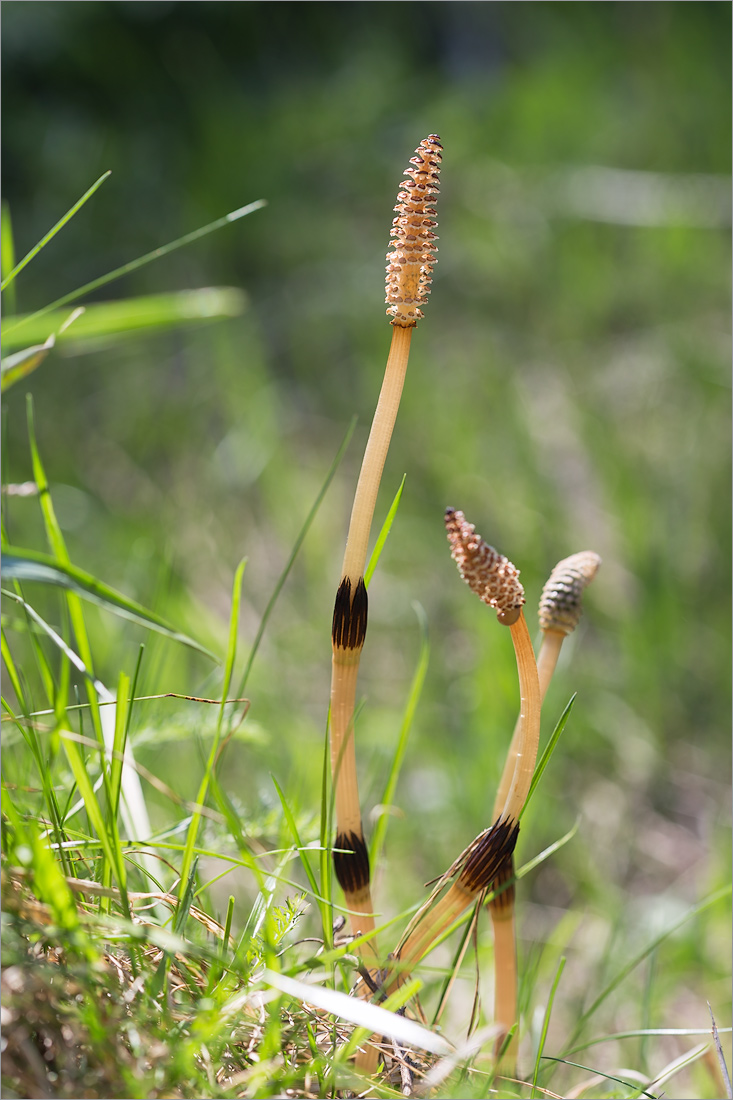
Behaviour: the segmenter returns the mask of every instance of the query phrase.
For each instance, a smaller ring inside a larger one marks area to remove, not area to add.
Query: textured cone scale
[[[519,610],[525,601],[524,591],[519,579],[519,572],[513,564],[476,534],[475,527],[467,522],[462,512],[449,508],[445,514],[445,522],[452,558],[456,561],[460,575],[482,601],[506,618],[507,625],[513,620],[511,613]]]
[[[426,304],[430,289],[432,268],[435,263],[436,211],[433,204],[439,192],[439,177],[442,147],[437,135],[430,135],[421,142],[404,173],[406,178],[397,197],[396,216],[393,220],[390,247],[394,250],[387,254],[386,301],[392,324],[403,327],[413,327],[423,315],[419,307]]]
[[[582,609],[581,605],[583,590],[593,579],[601,563],[600,556],[591,551],[583,551],[562,560],[555,566],[543,589],[539,605],[539,622],[542,630],[568,634],[575,629],[579,621]]]

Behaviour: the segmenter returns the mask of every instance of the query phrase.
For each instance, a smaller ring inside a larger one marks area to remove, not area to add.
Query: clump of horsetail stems
[[[519,815],[530,786],[539,741],[540,693],[536,662],[522,608],[526,598],[515,565],[480,538],[461,512],[450,508],[445,512],[445,523],[453,557],[463,578],[484,603],[496,610],[498,621],[510,628],[518,666],[520,693],[520,740],[517,757],[523,764],[517,768],[502,806],[494,816],[494,823],[473,841],[441,879],[436,890],[410,924],[395,954],[399,965],[398,972],[387,983],[388,991],[405,981],[411,970],[434,942],[462,912],[488,889],[511,859],[519,831]],[[456,879],[440,900],[432,904],[438,892],[452,878]]]
[[[583,551],[560,561],[553,569],[543,589],[539,605],[539,622],[543,637],[537,661],[541,700],[545,698],[565,637],[577,627],[582,611],[582,595],[585,588],[593,579],[601,563],[600,557],[592,551]],[[514,865],[511,854],[500,868],[492,886],[493,896],[489,903],[494,938],[495,980],[494,1016],[502,1031],[497,1041],[497,1053],[503,1047],[506,1035],[517,1020],[517,988]],[[494,807],[494,815],[498,814],[504,805],[514,775],[520,739],[520,724],[518,720],[507,756]],[[518,1036],[516,1031],[503,1053],[501,1064],[504,1072],[514,1076]]]
[[[437,195],[442,146],[437,135],[430,135],[416,148],[397,197],[386,270],[386,301],[393,332],[384,378],[362,464],[353,503],[341,576],[333,613],[330,730],[331,765],[335,791],[336,837],[333,868],[344,893],[354,935],[374,931],[368,852],[363,833],[357,782],[353,722],[358,667],[366,633],[368,605],[364,575],[370,530],[381,477],[401,397],[413,329],[423,314],[419,307],[427,302],[435,256],[436,227],[434,202]],[[363,947],[376,956],[373,937]]]

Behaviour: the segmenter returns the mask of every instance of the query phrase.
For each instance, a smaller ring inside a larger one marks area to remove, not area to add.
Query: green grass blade
[[[56,859],[44,840],[40,839],[33,823],[30,832],[32,842],[34,886],[42,900],[49,904],[55,919],[59,926],[69,931],[75,930],[79,924],[79,918],[74,898]]]
[[[13,722],[30,750],[37,769],[56,842],[60,845],[64,839],[63,818],[57,799],[50,768],[46,763],[38,736],[29,716],[25,693],[3,629],[0,636],[2,656],[10,681],[19,703],[24,712],[26,723],[21,722],[14,713],[6,699],[2,698],[2,706]],[[63,863],[67,863],[66,856],[61,848]]]
[[[388,778],[381,801],[383,811],[380,815],[375,826],[370,849],[371,865],[375,867],[382,850],[389,822],[388,810],[392,805],[406,749],[410,731],[427,672],[430,652],[428,633],[427,618],[420,604],[412,602],[418,619],[420,631],[420,648],[417,666],[410,689],[397,743]]]
[[[17,669],[3,628],[0,634],[0,652],[8,674],[13,690],[20,705],[25,708],[26,704],[25,696]],[[16,594],[12,594],[14,598]]]
[[[329,487],[331,482],[347,448],[356,425],[356,416],[351,421],[343,440],[327,473],[326,477],[297,537],[291,553],[265,609],[259,628],[251,649],[245,669],[236,694],[241,697],[244,693],[251,669],[268,621],[279,595],[282,590],[299,551]]]
[[[15,844],[13,858],[18,859],[23,849],[30,854],[29,869],[33,877],[34,889],[39,899],[50,906],[56,924],[68,931],[74,931],[79,925],[78,914],[74,898],[49,846],[39,837],[35,820],[24,822],[8,791],[3,786],[2,795],[2,811],[13,829]],[[4,845],[6,858],[8,852]]]
[[[111,174],[110,169],[101,176],[48,232],[23,258],[0,283],[0,290],[4,290],[20,272],[70,220]]]
[[[86,305],[75,320],[73,330],[63,323],[68,319],[68,310],[56,310],[41,317],[35,314],[19,315],[16,321],[21,332],[3,333],[3,349],[10,350],[35,341],[43,342],[50,330],[57,335],[59,343],[72,344],[77,351],[92,350],[141,333],[175,328],[217,319],[239,316],[248,305],[247,295],[241,289],[226,287],[205,287],[194,289]],[[4,362],[3,370],[8,369],[14,356],[9,356]],[[17,355],[26,355],[33,350],[29,348]]]
[[[400,504],[401,498],[407,475],[404,474],[402,480],[377,539],[366,569],[364,577],[365,586],[368,586],[370,580],[375,570],[387,539]]]
[[[198,229],[152,251],[68,293],[20,321],[9,324],[7,333],[8,337],[23,325],[74,301],[150,263],[215,231],[265,206],[267,200],[258,200],[234,211]]]
[[[3,573],[7,579],[55,585],[66,589],[69,594],[78,596],[117,615],[162,634],[203,654],[214,661],[219,660],[216,656],[195,640],[180,632],[163,618],[73,565],[61,562],[45,554],[24,548],[6,547],[3,552]]]
[[[329,735],[330,711],[326,726],[323,754],[320,817],[320,893],[329,903],[323,917],[324,950],[328,951],[332,946],[333,938],[332,870],[333,861],[327,848],[331,834],[330,759],[330,739]]]
[[[606,1073],[596,1067],[591,1067],[573,1062],[561,1057],[556,1057],[548,1055],[543,1055],[543,1060],[567,1065],[584,1071],[591,1074],[600,1076],[607,1080],[620,1084],[630,1089],[634,1090],[634,1095],[647,1098],[647,1100],[661,1100],[661,1096],[652,1093],[646,1090],[637,1091],[637,1084],[636,1082]]]
[[[521,818],[531,798],[554,751],[568,719],[576,698],[577,693],[571,697],[562,714],[536,766],[525,802],[518,816]]]
[[[730,896],[733,890],[732,885],[727,885],[712,893],[691,909],[681,918],[653,939],[646,947],[623,966],[595,999],[587,1010],[581,1015],[571,1036],[568,1045],[568,1049],[573,1046],[588,1020],[608,997],[638,965],[668,937],[689,920],[694,918],[726,897]]]
[[[96,832],[107,860],[116,878],[125,902],[126,902],[126,881],[124,860],[119,840],[114,822],[110,821],[108,829],[79,747],[72,739],[61,733],[62,741],[67,758],[84,803],[87,814]],[[126,915],[130,917],[129,902],[125,905]]]
[[[56,516],[48,480],[37,443],[32,395],[28,393],[26,405],[28,432],[34,478],[38,487],[39,499],[47,539],[54,554],[62,566],[70,567],[70,559],[62,532]],[[77,593],[67,589],[66,594],[66,603],[80,658],[93,677],[94,672],[92,654],[85,623],[81,601]],[[93,728],[101,745],[104,741],[102,724],[98,706],[97,693],[87,681],[86,688]]]
[[[216,734],[213,741],[204,773],[199,788],[196,801],[201,807],[205,801],[211,776],[216,764],[220,741],[224,710],[236,655],[236,645],[241,593],[242,580],[247,559],[243,559],[239,564],[235,573],[232,592],[232,605],[230,619],[229,641],[226,659],[222,700]],[[183,855],[179,898],[187,887],[189,880],[194,857],[194,849],[201,818],[201,814],[197,811],[192,816],[188,830]]]
[[[45,359],[55,343],[55,335],[51,334],[43,344],[32,345],[13,355],[3,356],[0,374],[0,391],[4,392],[17,382],[21,380],[37,369]]]
[[[195,882],[199,858],[197,855],[193,860],[186,884],[186,888],[176,910],[173,926],[173,930],[174,934],[182,936],[184,931],[189,912],[194,899],[195,887]]]
[[[544,1013],[533,1074],[530,1100],[534,1100],[541,1061],[547,1036],[555,996],[566,962],[566,956],[561,956],[550,991]]]
[[[658,1089],[669,1081],[683,1070],[704,1056],[709,1050],[709,1043],[705,1042],[675,1058],[657,1074],[654,1077],[648,1087]],[[634,1100],[645,1095],[646,1089],[640,1089],[628,1100]],[[726,1091],[727,1098],[731,1098],[731,1091],[729,1086]],[[659,1094],[662,1098],[666,1095],[666,1091]]]
[[[564,1053],[570,1056],[590,1047],[607,1042],[617,1042],[625,1039],[654,1037],[659,1036],[674,1036],[687,1037],[701,1035],[710,1036],[711,1028],[640,1028],[628,1031],[611,1033],[591,1039],[579,1044]],[[725,1033],[729,1034],[733,1032],[733,1027],[717,1028],[718,1033]]]
[[[224,678],[221,703],[218,720],[218,730],[220,733],[222,727],[226,704],[233,674],[234,665],[236,660],[237,640],[241,602],[241,591],[243,574],[248,560],[244,558],[240,562],[235,573],[232,594],[232,605],[230,619],[227,651],[225,661]]]
[[[271,778],[279,797],[286,823],[296,846],[313,894],[316,897],[320,895],[318,884],[310,864],[306,850],[301,840],[295,819],[277,779],[271,773]],[[319,905],[324,904],[319,901]],[[327,919],[322,914],[324,920]]]
[[[544,849],[536,856],[520,867],[515,873],[515,878],[520,879],[546,860],[569,842],[576,834],[580,824],[581,818],[579,815],[572,827],[564,835]]]
[[[195,881],[198,863],[198,856],[196,856],[191,864],[185,884],[185,888],[181,891],[173,922],[173,935],[182,939],[185,926],[194,898],[195,888]],[[150,984],[149,994],[154,1001],[163,990],[172,956],[170,952],[165,951]],[[183,955],[188,958],[188,950]]]
[[[93,688],[96,694],[110,702],[113,698],[102,682],[95,678],[79,656],[41,616],[37,611],[20,596],[8,590],[1,589],[3,595],[21,605],[26,613],[54,643],[69,661]]]
[[[10,209],[7,202],[3,202],[0,208],[0,278],[4,282],[15,265],[15,254],[14,237]],[[3,301],[3,312],[7,317],[16,312],[16,298],[15,287],[10,283],[5,299]]]

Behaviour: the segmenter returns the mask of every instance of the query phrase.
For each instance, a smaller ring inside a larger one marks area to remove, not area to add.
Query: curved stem
[[[562,644],[566,635],[555,631],[547,631],[543,633],[543,638],[537,658],[537,667],[540,686],[540,697],[543,702],[556,666]],[[520,737],[521,720],[518,716],[515,726],[512,739],[500,781],[494,805],[494,819],[498,816],[505,803],[514,773],[516,762],[516,755]]]
[[[523,611],[510,627],[517,662],[520,690],[520,707],[519,728],[516,747],[514,752],[515,762],[511,780],[500,812],[503,819],[517,820],[527,795],[534,770],[539,743],[541,703],[540,687],[537,666],[531,640]]]
[[[502,1032],[497,1039],[496,1050],[498,1055],[505,1040],[506,1034],[518,1020],[517,987],[517,971],[515,929],[515,909],[513,901],[504,908],[491,906],[491,916],[494,941],[495,992],[494,999],[494,1021],[502,1027]],[[510,1076],[515,1076],[518,1035],[516,1030],[500,1062],[501,1071]]]
[[[342,576],[350,578],[353,585],[364,573],[371,525],[379,487],[401,397],[408,361],[413,328],[395,325],[383,381],[364,456],[353,503],[342,570]]]
[[[558,631],[548,630],[543,633],[543,637],[537,661],[541,696],[543,702],[555,670],[563,642],[567,634]]]

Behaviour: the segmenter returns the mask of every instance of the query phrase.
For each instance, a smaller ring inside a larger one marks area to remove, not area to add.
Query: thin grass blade
[[[328,844],[331,833],[331,820],[332,804],[330,782],[331,773],[330,768],[329,711],[329,718],[326,723],[322,770],[320,818],[320,893],[326,900],[327,906],[323,913],[323,926],[324,948],[327,952],[333,946],[333,933],[332,872],[333,862],[328,849]]]
[[[0,208],[0,279],[5,280],[15,265],[15,252],[13,226],[8,202],[3,202]],[[16,311],[16,295],[14,286],[9,284],[3,304],[3,313],[7,316],[13,315]]]
[[[271,778],[279,797],[287,825],[300,856],[303,867],[314,895],[318,895],[320,893],[316,879],[311,867],[301,840],[295,819],[277,779],[271,773]]]
[[[37,611],[20,596],[8,590],[1,589],[2,594],[22,606],[25,612],[48,636],[70,662],[85,679],[91,683],[96,693],[106,702],[113,702],[114,698],[102,682],[93,676],[79,656],[41,616]]]
[[[235,221],[266,206],[266,200],[258,200],[234,211],[198,229],[152,251],[62,296],[36,312],[25,317],[22,322],[14,322],[9,325],[6,335],[10,336],[24,325],[78,299],[123,276],[130,273]]]
[[[200,784],[196,801],[200,805],[204,806],[211,776],[216,764],[221,736],[225,703],[227,698],[236,656],[236,645],[241,597],[242,580],[247,560],[243,559],[236,569],[233,584],[228,647],[226,658],[222,702],[216,732],[210,751],[206,767]],[[194,858],[194,850],[201,817],[200,812],[196,811],[192,816],[189,826],[183,853],[180,890],[186,889],[190,876]]]
[[[212,660],[217,661],[216,655],[194,640],[181,632],[163,618],[105,584],[78,567],[61,562],[48,555],[28,549],[8,546],[3,550],[3,572],[6,579],[54,585],[62,588],[112,613],[155,631],[203,654]]]
[[[45,359],[54,346],[56,338],[53,332],[43,344],[39,344],[28,347],[21,351],[9,356],[3,356],[0,374],[0,392],[6,392],[10,387],[36,370]]]
[[[402,765],[413,720],[422,691],[428,667],[430,653],[427,618],[423,608],[419,603],[413,601],[413,607],[417,616],[420,630],[420,648],[417,665],[410,689],[397,743],[388,778],[381,801],[382,811],[375,826],[370,849],[370,859],[372,866],[376,866],[383,846],[389,821],[389,810],[393,801]]]
[[[111,174],[111,169],[104,173],[29,252],[23,258],[0,283],[0,290],[5,290],[19,273],[68,222],[105,181]]]
[[[16,320],[20,331],[3,334],[3,349],[12,349],[33,341],[41,341],[50,330],[58,334],[58,344],[71,345],[74,352],[97,350],[141,333],[177,328],[223,318],[238,316],[247,308],[248,297],[241,289],[226,287],[205,287],[196,289],[86,305],[72,330],[62,324],[67,316],[67,310],[55,310],[40,317],[35,314],[19,315]],[[11,355],[4,363],[3,370],[10,367]],[[17,354],[24,355],[34,348]]]
[[[307,534],[347,448],[356,425],[356,417],[353,417],[319,492],[302,526],[287,562],[277,582],[263,614],[258,631],[252,646],[245,669],[236,694],[242,697],[256,655],[270,616]]]
[[[669,1062],[654,1078],[647,1087],[656,1090],[663,1086],[680,1072],[704,1056],[710,1047],[708,1042],[700,1044]],[[640,1089],[636,1096],[644,1096],[644,1091]],[[636,1100],[635,1096],[630,1100]]]
[[[561,1057],[556,1057],[548,1055],[543,1055],[543,1060],[567,1065],[584,1071],[609,1081],[612,1081],[633,1090],[637,1088],[637,1082],[629,1079],[607,1073],[597,1069],[573,1062]],[[644,1097],[648,1100],[661,1100],[660,1096],[644,1089],[641,1089],[634,1094],[638,1097]]]
[[[730,896],[733,891],[732,885],[727,885],[712,893],[691,909],[679,920],[657,936],[640,952],[624,965],[621,969],[594,1000],[591,1005],[580,1017],[568,1043],[568,1049],[573,1046],[588,1020],[608,997],[638,965],[668,937],[687,922],[713,906],[725,898]]]
[[[400,485],[383,524],[366,568],[364,577],[364,581],[367,588],[377,565],[399,507],[407,475],[404,474]]]
[[[535,768],[526,799],[519,816],[521,818],[529,802],[556,747],[560,737],[564,729],[577,696],[577,692],[570,699],[561,715],[551,736]]]
[[[534,1100],[536,1093],[537,1083],[548,1030],[555,996],[566,962],[566,957],[562,956],[559,961],[550,991],[545,1009],[538,1045],[533,1074],[530,1100]]]
[[[34,478],[38,487],[39,499],[47,540],[56,558],[64,567],[70,567],[70,559],[62,532],[56,516],[48,480],[37,443],[32,395],[28,393],[26,405],[28,432]],[[80,657],[90,674],[94,674],[93,661],[81,601],[77,593],[67,589],[65,596],[65,601]],[[87,679],[85,684],[93,728],[100,743],[104,744],[104,735],[96,691]]]
[[[114,822],[110,821],[108,830],[100,805],[95,793],[84,761],[76,743],[62,731],[61,736],[65,752],[75,780],[84,801],[86,811],[99,839],[106,857],[117,881],[124,901],[126,901],[126,879],[124,861],[119,840]],[[127,916],[130,916],[129,903],[125,907]]]

